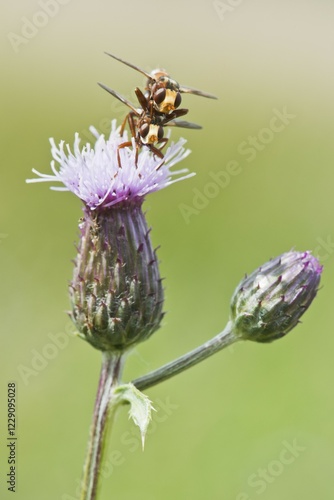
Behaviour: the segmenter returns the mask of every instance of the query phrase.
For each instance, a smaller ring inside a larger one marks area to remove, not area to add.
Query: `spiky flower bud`
[[[144,215],[141,209],[141,201],[124,205],[120,204],[108,209],[97,211],[86,209],[84,217],[80,225],[81,235],[75,266],[73,280],[70,287],[70,295],[72,306],[72,318],[77,327],[80,336],[98,349],[123,351],[138,342],[146,339],[159,327],[162,316],[163,290],[156,255],[152,248]]]
[[[243,339],[261,342],[270,342],[286,335],[290,330],[296,326],[300,318],[313,301],[319,285],[322,269],[317,259],[308,252],[300,252],[290,251],[270,261],[243,279],[235,291],[231,301],[231,319],[233,323],[235,333]]]

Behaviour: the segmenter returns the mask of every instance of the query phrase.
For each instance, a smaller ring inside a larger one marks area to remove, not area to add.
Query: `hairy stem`
[[[158,369],[153,371],[146,375],[136,379],[132,383],[141,391],[157,384],[187,369],[214,354],[220,350],[234,343],[239,339],[233,331],[232,324],[230,320],[223,331],[210,340],[186,354],[167,364]]]
[[[81,493],[80,500],[95,500],[97,497],[100,464],[101,464],[107,436],[107,432],[110,428],[116,407],[113,403],[113,390],[118,385],[121,374],[123,363],[122,355],[118,353],[102,352],[102,364],[97,394],[94,409],[93,420],[91,426],[89,439],[86,458],[81,486]]]

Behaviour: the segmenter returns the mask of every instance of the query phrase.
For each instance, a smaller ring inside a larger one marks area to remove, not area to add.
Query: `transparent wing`
[[[151,80],[152,80],[152,78],[150,74],[146,72],[142,69],[133,64],[126,61],[110,53],[106,52],[105,53],[105,54],[132,68],[141,73]]]
[[[140,116],[140,112],[135,108],[133,104],[124,97],[112,89],[103,84],[99,82],[98,81],[98,85],[109,93],[123,103],[129,107],[136,115],[136,116]]]
[[[200,90],[196,89],[186,86],[181,85],[179,91],[182,93],[187,93],[196,95],[212,99],[218,99],[217,97],[211,94],[204,92]]]
[[[202,129],[202,126],[199,125],[194,123],[181,120],[172,120],[165,124],[168,126],[172,126],[190,129]]]

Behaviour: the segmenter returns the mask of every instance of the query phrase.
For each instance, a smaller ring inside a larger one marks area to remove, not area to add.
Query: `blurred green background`
[[[217,94],[218,102],[187,95],[182,100],[189,109],[189,120],[203,125],[203,131],[173,131],[173,137],[185,136],[192,153],[184,163],[197,176],[148,197],[145,204],[155,246],[161,245],[159,255],[166,288],[166,315],[162,329],[130,355],[123,379],[131,380],[204,342],[222,329],[228,318],[230,296],[243,275],[275,256],[292,248],[313,251],[325,266],[320,294],[296,330],[271,346],[244,343],[219,354],[179,376],[147,391],[157,409],[144,453],[140,450],[138,433],[124,411],[120,411],[112,435],[100,500],[226,499],[231,500],[332,499],[334,493],[333,364],[334,178],[333,160],[334,4],[330,0],[160,1],[121,2],[64,0],[16,1],[2,6],[2,69],[1,87],[2,165],[0,229],[1,315],[1,498],[12,498],[4,486],[6,468],[6,382],[17,381],[18,447],[17,500],[74,500],[81,472],[100,366],[100,353],[70,335],[72,328],[66,313],[68,307],[67,284],[71,277],[81,206],[73,194],[49,192],[48,185],[25,185],[33,167],[48,174],[50,159],[49,136],[72,143],[76,130],[87,140],[91,123],[107,133],[106,122],[112,118],[122,119],[128,110],[96,85],[99,80],[135,101],[132,88],[143,85],[143,76],[102,54],[105,49],[148,70],[163,65],[178,82]],[[273,118],[285,110],[289,117],[282,122]],[[229,174],[231,162],[238,166],[238,175]],[[219,186],[212,176],[217,175],[226,182]]]

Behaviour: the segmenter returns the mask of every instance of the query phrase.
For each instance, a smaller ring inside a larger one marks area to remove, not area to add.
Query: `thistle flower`
[[[243,279],[235,291],[231,301],[231,318],[235,334],[244,339],[260,342],[270,342],[284,336],[297,325],[301,316],[310,305],[316,295],[321,277],[322,267],[317,260],[309,251],[303,252],[290,251],[270,261]]]
[[[134,138],[131,147],[118,147],[128,140],[127,132],[120,136],[120,129],[113,120],[110,136],[107,140],[92,127],[91,131],[96,138],[94,148],[87,144],[81,149],[79,134],[75,135],[73,154],[62,140],[58,148],[51,138],[51,150],[54,160],[51,164],[53,176],[32,171],[40,177],[26,182],[62,182],[64,186],[50,189],[73,191],[84,203],[84,215],[80,222],[80,239],[70,291],[72,309],[71,316],[81,336],[96,348],[105,351],[124,351],[138,342],[146,339],[159,327],[163,314],[163,291],[156,254],[152,247],[142,205],[145,195],[163,188],[179,180],[192,176],[187,170],[171,171],[172,167],[191,153],[184,149],[185,140],[181,139],[168,148],[163,159],[157,158],[145,147],[139,152],[137,162]],[[55,166],[55,161],[59,164],[59,171]]]
[[[116,127],[116,120],[113,120],[109,139],[105,139],[104,135],[100,135],[94,127],[89,127],[96,140],[93,149],[88,142],[80,151],[80,138],[78,133],[75,134],[74,153],[71,152],[69,144],[64,151],[64,141],[57,147],[53,139],[50,139],[52,155],[54,159],[51,163],[53,175],[40,173],[33,168],[33,172],[40,178],[28,179],[27,182],[60,182],[65,186],[59,187],[51,186],[51,190],[66,191],[71,191],[83,201],[86,206],[93,210],[100,208],[106,208],[125,202],[141,199],[148,194],[166,187],[173,183],[195,175],[186,169],[171,171],[172,167],[190,154],[190,150],[185,150],[183,146],[186,142],[183,138],[169,146],[163,159],[157,158],[145,147],[140,151],[136,165],[135,142],[132,138],[133,148],[119,148],[119,146],[129,140],[126,131],[120,136],[120,127]],[[121,168],[119,168],[117,155],[119,151],[121,162]],[[55,168],[55,160],[60,166],[59,170]],[[178,178],[179,174],[187,174]]]

